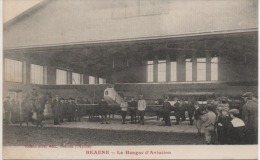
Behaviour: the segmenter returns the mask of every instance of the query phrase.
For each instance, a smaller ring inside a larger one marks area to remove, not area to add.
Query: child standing
[[[217,130],[218,140],[220,144],[228,144],[228,128],[230,124],[231,119],[229,115],[229,111],[228,108],[223,108],[221,111],[221,115],[219,117],[217,121]]]
[[[244,144],[246,129],[244,121],[242,119],[238,118],[239,114],[239,110],[237,109],[231,109],[229,112],[232,119],[230,124],[229,127],[229,144]]]

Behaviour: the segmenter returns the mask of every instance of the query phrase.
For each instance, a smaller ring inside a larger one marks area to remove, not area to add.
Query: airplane
[[[121,111],[120,105],[123,100],[123,97],[119,94],[117,92],[113,87],[109,86],[104,91],[104,96],[103,94],[104,99],[108,104],[108,109],[109,107],[110,114],[119,114],[120,116],[120,109]],[[158,116],[162,110],[162,105],[152,104],[148,104],[146,108],[146,116]],[[90,116],[93,116],[97,110],[98,104],[78,104],[76,105],[80,106],[89,112]]]

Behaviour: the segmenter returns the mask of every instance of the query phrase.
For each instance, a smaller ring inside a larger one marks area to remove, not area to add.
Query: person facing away
[[[231,122],[229,126],[229,134],[228,138],[229,140],[229,144],[244,144],[245,142],[246,130],[246,126],[243,120],[239,118],[238,119],[239,114],[239,110],[237,109],[231,109],[229,112],[231,118],[232,118]]]
[[[146,107],[146,101],[144,99],[143,95],[140,95],[140,99],[138,101],[138,114],[140,117],[140,124],[144,125],[144,118]]]
[[[206,111],[204,107],[200,106],[198,102],[196,100],[194,103],[195,110],[194,113],[194,117],[197,130],[198,130],[198,134],[201,135],[201,130],[203,122],[202,119],[206,113]]]
[[[215,128],[216,118],[216,114],[214,113],[214,109],[212,105],[211,104],[207,104],[206,106],[206,110],[207,112],[203,118],[202,119],[204,123],[205,129],[205,139],[207,144],[214,144],[216,136],[215,133]]]
[[[127,97],[124,97],[122,102],[120,104],[121,110],[122,120],[122,124],[127,124],[125,122],[127,113],[128,107]]]
[[[136,102],[134,97],[132,97],[130,103],[129,101],[129,105],[131,120],[131,124],[136,123],[137,119],[137,114],[136,116],[138,103]]]
[[[171,104],[169,102],[168,97],[166,97],[164,98],[163,109],[165,124],[167,126],[171,126],[171,121],[170,117],[171,109]]]
[[[245,124],[247,128],[246,143],[249,144],[257,144],[258,126],[258,106],[257,102],[253,100],[253,93],[251,92],[247,92],[241,97],[244,99],[245,103],[242,108],[242,118],[245,123]]]
[[[229,126],[231,122],[231,117],[229,115],[229,110],[226,108],[224,108],[221,110],[221,114],[217,120],[217,132],[218,142],[221,144],[228,144],[229,142],[228,136],[229,132]]]
[[[108,108],[108,103],[103,99],[105,98],[101,98],[101,100],[98,105],[98,112],[101,116],[102,120],[101,118],[102,121],[101,124],[105,124],[103,123],[109,124],[107,120]]]

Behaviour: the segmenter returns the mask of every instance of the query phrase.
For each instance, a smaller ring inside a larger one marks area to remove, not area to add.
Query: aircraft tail
[[[114,88],[106,88],[104,91],[104,99],[110,104],[117,104],[121,105],[120,104],[123,100],[123,98],[116,92]]]

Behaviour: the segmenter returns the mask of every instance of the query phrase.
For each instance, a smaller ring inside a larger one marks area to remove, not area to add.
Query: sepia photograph
[[[199,158],[216,159],[257,159],[258,133],[258,0],[2,0],[3,12],[2,87],[2,137],[3,159],[195,159]]]

